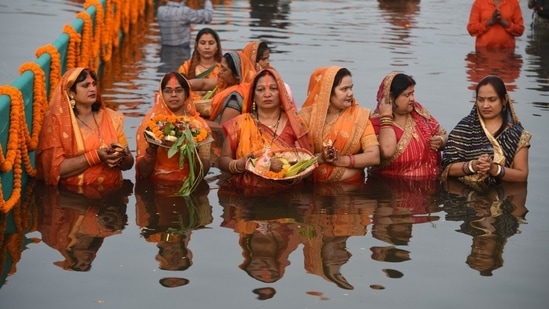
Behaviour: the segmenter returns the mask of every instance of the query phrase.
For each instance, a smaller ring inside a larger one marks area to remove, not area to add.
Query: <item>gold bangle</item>
[[[238,160],[231,160],[229,163],[229,171],[234,174],[243,173],[244,171],[239,169],[237,163],[238,165]]]

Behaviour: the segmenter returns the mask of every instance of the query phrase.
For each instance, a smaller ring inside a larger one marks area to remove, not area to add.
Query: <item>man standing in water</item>
[[[191,28],[191,24],[206,24],[212,21],[213,15],[213,6],[211,0],[205,0],[204,5],[204,9],[194,9],[190,8],[185,4],[186,0],[170,0],[164,5],[157,8],[157,21],[159,25],[162,46],[161,55],[161,60],[168,71],[176,71],[183,61],[190,57]]]

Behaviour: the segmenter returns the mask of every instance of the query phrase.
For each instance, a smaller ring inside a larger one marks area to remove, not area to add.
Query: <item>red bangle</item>
[[[97,150],[92,150],[85,153],[85,158],[89,166],[93,166],[101,163],[101,159],[100,158]]]
[[[350,155],[348,156],[350,160],[349,168],[354,168],[355,162],[354,155]]]

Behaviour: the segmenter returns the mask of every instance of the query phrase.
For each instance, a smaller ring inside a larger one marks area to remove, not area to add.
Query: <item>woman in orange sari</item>
[[[162,181],[164,185],[169,183],[178,184],[188,178],[190,167],[187,159],[181,169],[180,167],[180,153],[177,153],[169,159],[168,154],[168,148],[158,146],[152,143],[148,143],[144,135],[147,128],[150,124],[151,119],[158,115],[175,116],[187,116],[192,117],[194,122],[198,123],[200,128],[205,128],[209,133],[210,130],[205,120],[200,117],[194,106],[188,81],[180,73],[174,72],[169,72],[162,79],[160,83],[159,90],[160,94],[151,109],[144,118],[136,133],[137,148],[136,161],[136,177],[138,181],[142,179],[150,179],[154,181]],[[198,158],[202,163],[204,175],[208,172],[210,165],[210,144],[203,144],[197,147],[199,152]]]
[[[220,63],[223,56],[220,39],[216,31],[210,28],[203,28],[197,33],[195,41],[195,48],[190,59],[187,60],[179,67],[178,72],[184,75],[188,79],[211,78],[216,79],[219,73]],[[196,101],[201,99],[206,93],[206,91],[195,91],[193,94],[193,100]]]
[[[284,83],[276,71],[271,69],[267,69],[259,72],[252,82],[250,89],[243,106],[244,113],[224,123],[223,127],[226,137],[219,162],[219,169],[230,174],[229,182],[241,188],[255,190],[280,187],[278,181],[265,179],[250,172],[245,169],[247,158],[260,156],[267,151],[273,151],[283,149],[294,149],[298,147],[310,151],[311,147],[306,126],[299,118],[285,88]]]
[[[224,54],[221,63],[218,79],[194,79],[190,81],[192,89],[195,91],[217,89],[213,95],[209,120],[214,121],[221,124],[228,120],[242,114],[242,106],[245,95],[248,91],[252,80],[256,72],[252,63],[247,56],[240,52],[232,51]]]
[[[441,151],[445,144],[447,138],[446,131],[434,117],[416,100],[414,95],[416,82],[413,78],[405,74],[392,72],[384,78],[379,87],[377,95],[377,105],[371,120],[380,144],[381,164],[370,169],[368,173],[389,177],[424,178],[437,178],[442,170]]]
[[[71,185],[92,185],[101,186],[115,184],[121,184],[123,180],[122,170],[127,170],[133,167],[134,159],[127,146],[127,141],[123,128],[124,117],[111,109],[105,107],[98,89],[96,73],[86,68],[76,68],[68,71],[64,74],[53,95],[46,113],[37,149],[36,165],[37,169],[37,178],[44,179],[45,184],[52,185],[62,184]]]
[[[252,62],[257,72],[263,69],[271,69],[273,68],[270,63],[270,49],[267,42],[261,41],[255,41],[247,44],[241,52],[248,57]],[[292,102],[295,106],[295,101],[292,90],[289,85],[285,82],[286,91],[287,89],[288,94],[292,100]]]
[[[353,85],[351,74],[346,68],[332,66],[316,69],[310,79],[315,84],[308,86],[310,90],[301,110],[299,116],[308,124],[314,148],[314,152],[319,158],[319,166],[314,172],[314,182],[336,182],[340,181],[351,182],[363,182],[365,178],[365,167],[379,164],[379,145],[372,125],[370,121],[370,110],[360,107],[353,95],[352,89]]]

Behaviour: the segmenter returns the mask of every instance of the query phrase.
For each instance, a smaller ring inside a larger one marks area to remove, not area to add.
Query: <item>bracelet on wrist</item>
[[[354,155],[349,155],[348,158],[349,156],[350,163],[348,167],[350,168],[354,168],[355,162],[355,160]]]
[[[93,150],[86,152],[84,155],[87,162],[89,166],[93,166],[101,163],[101,158],[100,158],[98,150]]]
[[[473,167],[473,164],[474,160],[470,160],[468,164],[468,169],[470,174],[475,174],[476,172]]]

